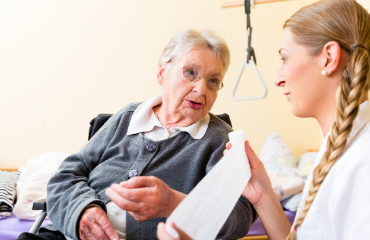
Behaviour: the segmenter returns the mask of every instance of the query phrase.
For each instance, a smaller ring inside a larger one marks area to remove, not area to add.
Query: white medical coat
[[[305,219],[297,231],[297,240],[304,240],[312,239],[317,240],[323,239],[327,240],[356,239],[370,239],[370,103],[367,101],[360,105],[360,110],[353,124],[353,128],[347,140],[347,144],[341,157],[332,168],[323,182]],[[303,196],[307,196],[308,189],[312,179],[313,170],[318,166],[326,149],[327,136],[319,151],[318,157],[308,178],[307,183],[303,191]],[[303,197],[298,208],[297,215],[295,221],[297,220],[302,210],[306,197]]]

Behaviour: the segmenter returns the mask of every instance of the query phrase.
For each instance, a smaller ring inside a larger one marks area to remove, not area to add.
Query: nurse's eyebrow
[[[284,50],[289,52],[289,51],[283,48],[282,47],[279,51],[280,56],[281,55],[281,51]]]

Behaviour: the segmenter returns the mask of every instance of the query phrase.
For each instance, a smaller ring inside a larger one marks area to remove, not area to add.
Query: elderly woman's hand
[[[80,221],[79,228],[79,232],[81,240],[120,240],[118,235],[109,221],[107,216],[105,212],[99,207],[91,207],[86,209],[83,214]]]
[[[133,217],[138,221],[143,221],[154,218],[161,217],[168,217],[177,206],[185,197],[186,195],[172,189],[165,183],[161,180],[152,176],[140,176],[118,184],[114,184],[106,190],[106,194],[114,203]]]
[[[174,230],[178,233],[179,237],[178,238],[174,238],[167,232],[165,223],[162,222],[158,224],[157,229],[157,236],[159,240],[192,240],[187,234],[178,228],[177,227],[174,222],[170,222],[170,224]]]

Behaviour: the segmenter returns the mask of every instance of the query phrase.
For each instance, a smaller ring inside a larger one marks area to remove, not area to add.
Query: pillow
[[[297,167],[294,156],[289,148],[286,144],[275,132],[271,132],[267,138],[261,150],[259,157],[263,163],[266,170],[269,176],[272,186],[280,201],[282,201],[303,190],[304,186],[304,182],[300,176]]]
[[[17,202],[14,207],[13,213],[20,219],[31,220],[35,220],[39,214],[40,214],[41,210],[32,210],[32,206],[35,201],[46,198],[46,190],[48,181],[58,168],[62,162],[70,154],[58,152],[48,152],[43,154],[36,156],[28,160],[25,166],[20,167],[19,169],[21,172],[19,179],[17,183],[17,192],[18,198]]]
[[[284,141],[274,132],[271,132],[265,141],[260,153],[259,157],[265,166],[266,170],[287,176],[293,176],[300,177],[297,167],[295,159],[291,151]]]
[[[282,201],[281,202],[282,207],[290,211],[295,212],[297,211],[299,205],[302,198],[303,193],[302,191]]]
[[[277,196],[280,202],[292,196],[297,193],[301,192],[303,190],[305,182],[301,179],[303,178],[292,176],[286,176],[272,172],[267,170],[268,175],[270,179],[272,186],[273,189]]]
[[[318,155],[318,152],[307,152],[299,157],[298,162],[298,170],[301,177],[306,181],[308,176]]]
[[[0,170],[0,220],[10,216],[11,213],[13,209],[13,205],[15,198],[15,193],[16,193],[15,189],[16,183],[19,177],[20,173],[19,171],[13,172],[9,172]]]

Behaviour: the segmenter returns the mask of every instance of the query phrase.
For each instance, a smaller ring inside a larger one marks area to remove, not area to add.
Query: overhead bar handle
[[[243,65],[238,78],[233,88],[232,95],[232,99],[236,101],[253,100],[261,99],[265,98],[267,94],[267,90],[266,86],[263,81],[253,60],[248,63],[246,61]],[[238,98],[235,95],[236,89],[238,85],[245,68],[250,68],[251,66],[254,70],[263,89],[263,94],[259,96],[255,96]]]
[[[249,31],[247,49],[248,54],[247,57],[246,61],[243,65],[238,78],[235,84],[232,92],[232,96],[233,100],[237,101],[250,100],[262,99],[266,97],[267,93],[267,89],[262,79],[256,66],[257,65],[257,61],[254,49],[251,45],[252,39],[252,30],[250,18],[251,9],[254,5],[254,0],[245,0],[245,12],[247,16],[247,33],[249,29]],[[249,66],[253,68],[264,91],[263,95],[249,97],[237,98],[235,95],[236,90],[245,68],[249,68]],[[253,61],[251,61],[252,59],[253,57]]]

